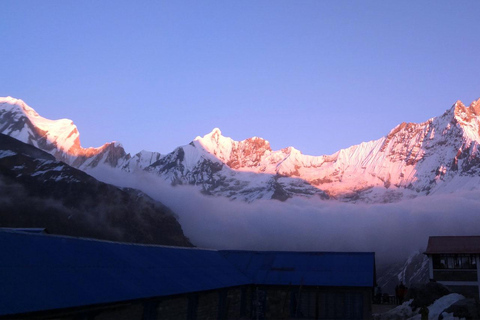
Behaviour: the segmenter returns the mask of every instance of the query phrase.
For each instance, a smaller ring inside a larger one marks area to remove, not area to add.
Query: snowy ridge
[[[290,147],[277,151],[272,151],[267,140],[255,137],[241,141],[235,141],[228,137],[223,137],[218,127],[203,137],[197,137],[189,147],[182,147],[186,154],[186,162],[177,157],[170,162],[167,176],[179,183],[185,173],[183,183],[200,184],[211,193],[225,195],[226,189],[213,183],[204,184],[209,180],[226,182],[231,174],[229,170],[235,171],[235,180],[239,183],[243,180],[240,173],[270,174],[270,183],[280,187],[285,196],[322,194],[345,201],[388,202],[438,192],[454,192],[460,186],[478,189],[480,166],[478,147],[480,140],[479,127],[480,99],[466,108],[461,102],[457,102],[441,116],[430,119],[423,123],[401,123],[384,137],[374,141],[366,142],[339,151],[332,155],[314,156],[303,155],[300,151]],[[199,176],[193,179],[190,173],[201,170],[199,164],[203,161],[217,163],[218,173],[213,174],[204,172],[209,177],[203,179]],[[174,175],[172,170],[176,162],[180,166]],[[160,169],[158,173],[162,175],[167,171]],[[196,156],[192,157],[192,152],[197,152]],[[262,198],[269,196],[265,193]]]
[[[21,141],[30,141],[32,145],[39,147],[39,143],[35,136],[40,135],[46,140],[60,150],[64,152],[69,152],[74,155],[78,155],[79,149],[79,134],[77,129],[71,120],[66,119],[54,120],[50,120],[42,117],[33,109],[21,100],[10,97],[0,98],[0,111],[3,118],[10,118],[12,122],[20,125],[18,126],[10,126],[2,127],[2,133],[9,135]]]
[[[157,152],[152,152],[144,150],[136,154],[130,158],[126,155],[125,160],[121,166],[122,169],[128,172],[135,172],[139,170],[142,170],[147,167],[161,159],[161,154]]]
[[[101,147],[84,149],[80,145],[78,130],[71,120],[50,120],[43,118],[21,100],[8,97],[0,99],[0,133],[6,134],[33,145],[54,155],[58,159],[84,171],[99,166],[107,166],[133,173],[141,171],[149,172],[176,185],[188,184],[198,186],[203,193],[248,201],[259,199],[273,199],[284,200],[296,196],[317,197],[352,202],[389,202],[434,193],[450,193],[462,189],[478,189],[480,184],[480,98],[467,107],[458,101],[441,116],[432,118],[422,123],[401,123],[380,139],[359,144],[339,151],[331,155],[312,156],[303,154],[292,146],[273,152],[268,141],[258,137],[237,141],[223,135],[218,128],[202,137],[195,138],[190,144],[179,147],[169,154],[162,155],[156,152],[142,151],[132,156],[126,153],[119,143],[108,143]]]
[[[130,164],[125,163],[130,159],[130,155],[126,154],[121,144],[117,142],[107,143],[100,147],[96,148],[82,148],[80,144],[79,133],[72,120],[67,119],[51,120],[41,117],[36,111],[21,100],[10,97],[0,97],[0,132],[10,136],[48,152],[53,155],[59,160],[73,166],[84,170],[89,168],[93,168],[100,164],[104,164],[115,167],[121,164],[128,167],[135,168],[135,164]],[[150,163],[145,162],[145,156],[140,156],[142,160],[137,159],[143,152],[136,155],[135,159],[142,168]]]
[[[395,287],[401,283],[408,287],[417,286],[420,284],[424,284],[429,282],[428,257],[419,251],[416,251],[411,253],[409,257],[404,261],[388,266],[383,269],[378,270],[377,282],[383,292],[386,292],[391,294],[395,292]]]

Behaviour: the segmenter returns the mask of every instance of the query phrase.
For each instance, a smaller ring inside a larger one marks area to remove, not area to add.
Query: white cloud
[[[445,195],[433,195],[390,204],[352,204],[301,198],[291,199],[285,202],[260,200],[250,204],[216,197],[203,196],[196,187],[188,186],[174,187],[150,174],[135,175],[95,170],[94,174],[97,178],[113,184],[141,189],[155,199],[162,202],[178,214],[179,220],[186,235],[196,245],[200,247],[228,249],[278,250],[327,251],[376,251],[378,264],[404,259],[413,251],[425,249],[429,235],[477,235],[480,222],[480,197],[478,192],[468,192]]]

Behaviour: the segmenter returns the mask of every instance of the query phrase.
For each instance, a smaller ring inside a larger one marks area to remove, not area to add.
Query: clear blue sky
[[[52,119],[69,118],[78,126],[83,147],[98,146],[113,140],[122,142],[128,153],[135,153],[143,149],[166,153],[219,126],[224,135],[240,140],[253,136],[260,136],[270,141],[274,150],[292,145],[306,154],[329,154],[352,145],[382,137],[400,122],[421,122],[441,114],[458,99],[467,104],[480,97],[480,1],[296,1],[219,1],[47,1],[2,0],[0,4],[0,71],[0,96],[11,96],[22,99],[45,117]]]

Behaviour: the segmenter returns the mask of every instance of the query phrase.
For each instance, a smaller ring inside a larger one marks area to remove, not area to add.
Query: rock
[[[421,307],[426,306],[430,306],[436,300],[452,292],[449,289],[443,285],[436,282],[430,282],[426,284],[416,287],[409,288],[405,300],[413,299],[411,306],[414,310]]]
[[[474,299],[462,299],[453,304],[449,307],[439,316],[439,320],[443,320],[443,313],[453,314],[453,316],[457,318],[474,319],[480,319],[480,310],[479,306]]]

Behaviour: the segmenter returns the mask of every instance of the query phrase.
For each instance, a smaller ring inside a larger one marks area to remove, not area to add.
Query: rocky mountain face
[[[77,129],[70,120],[48,120],[41,117],[21,100],[10,98],[0,98],[0,132],[35,146],[52,154],[57,159],[85,171],[100,166],[107,166],[134,173],[139,170],[155,174],[175,185],[197,185],[203,193],[248,201],[259,199],[271,199],[284,200],[297,196],[336,199],[341,201],[374,203],[391,202],[423,195],[478,188],[480,180],[479,126],[480,112],[480,100],[472,103],[468,108],[458,101],[441,116],[430,119],[423,123],[401,123],[384,137],[340,150],[332,155],[314,156],[304,155],[293,147],[273,151],[267,140],[255,137],[238,142],[222,135],[220,129],[215,129],[210,133],[174,150],[169,155],[143,151],[131,157],[118,143],[110,143],[98,148],[83,149],[80,145]]]
[[[95,238],[118,241],[183,246],[193,246],[184,235],[182,229],[171,210],[137,190],[129,189],[122,189],[100,182],[83,172],[55,159],[52,155],[8,136],[0,134],[0,227],[46,227],[51,233]]]
[[[391,295],[395,294],[395,287],[401,283],[402,283],[409,288],[413,286],[417,287],[422,284],[425,284],[429,282],[429,265],[428,257],[419,251],[417,251],[412,253],[408,259],[402,263],[396,263],[391,265],[387,265],[377,270],[377,282],[383,293],[388,293]]]

